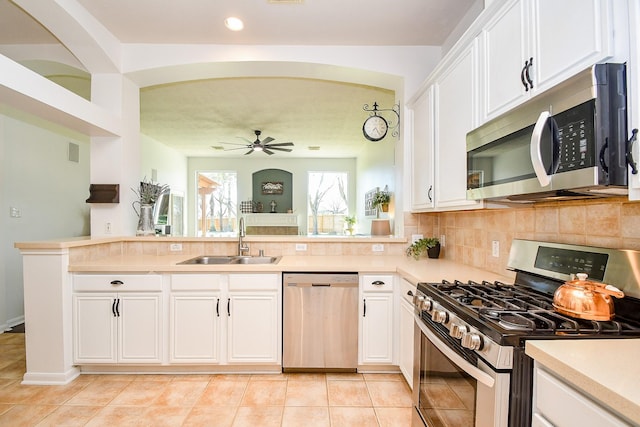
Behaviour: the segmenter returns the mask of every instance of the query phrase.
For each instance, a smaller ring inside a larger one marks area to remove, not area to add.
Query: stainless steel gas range
[[[440,283],[418,283],[414,304],[415,308],[414,409],[412,426],[449,426],[462,427],[509,426],[518,427],[531,425],[531,413],[533,361],[523,351],[527,339],[570,339],[627,338],[640,337],[640,252],[523,240],[513,240],[507,267],[516,272],[514,283],[444,281]],[[592,321],[561,315],[552,306],[554,291],[577,273],[587,273],[591,279],[619,287],[625,294],[624,298],[615,300],[615,319],[607,321]]]

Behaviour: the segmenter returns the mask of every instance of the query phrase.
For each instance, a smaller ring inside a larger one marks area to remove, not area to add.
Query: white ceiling
[[[122,43],[181,43],[280,45],[423,45],[440,46],[462,18],[483,0],[305,0],[301,2],[269,0],[68,0],[63,3],[72,7],[82,6]],[[384,108],[391,108],[396,98],[390,90],[359,85],[308,79],[262,78],[204,80],[142,88],[141,94],[141,128],[144,134],[192,156],[243,156],[244,150],[224,151],[211,149],[221,142],[242,143],[238,136],[253,140],[255,128],[263,131],[261,139],[269,135],[279,142],[295,142],[294,152],[275,155],[295,157],[353,157],[368,144],[362,135],[361,127],[368,114],[362,110],[363,104],[377,102]],[[55,38],[8,0],[0,0],[0,44],[20,44],[51,43]],[[246,26],[243,31],[235,33],[224,28],[223,19],[231,15],[241,18]],[[308,146],[321,146],[320,151],[309,151]]]

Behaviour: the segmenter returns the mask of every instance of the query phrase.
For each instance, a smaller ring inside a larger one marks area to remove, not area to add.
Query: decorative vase
[[[388,203],[384,203],[380,205],[382,212],[388,212],[389,208],[389,204]]]
[[[434,258],[432,259],[439,258],[439,257],[441,246],[439,243],[434,246],[430,248],[427,249],[427,254],[428,258]]]
[[[140,212],[135,211],[138,213],[139,219],[136,234],[138,236],[144,236],[155,235],[155,228],[153,218],[153,204],[140,204]],[[134,211],[135,209],[135,202],[134,203]]]

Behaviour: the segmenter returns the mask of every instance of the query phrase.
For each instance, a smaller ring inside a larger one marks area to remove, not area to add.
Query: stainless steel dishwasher
[[[283,273],[283,372],[304,371],[324,371],[335,372],[340,371],[355,372],[357,368],[358,338],[358,275],[354,273]]]

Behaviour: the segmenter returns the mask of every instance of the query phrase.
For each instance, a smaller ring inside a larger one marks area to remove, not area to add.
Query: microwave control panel
[[[558,173],[596,166],[596,162],[593,108],[594,106],[593,101],[589,101],[575,108],[554,116],[558,127],[558,135],[560,152],[559,165],[557,171]]]

